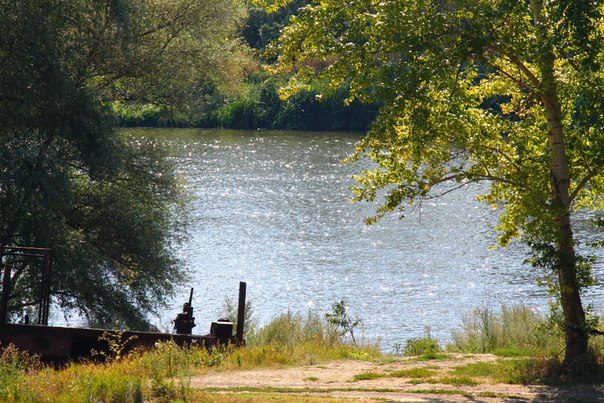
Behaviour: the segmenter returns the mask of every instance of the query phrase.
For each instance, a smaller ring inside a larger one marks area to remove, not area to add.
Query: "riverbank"
[[[471,325],[464,332],[452,336],[456,343],[443,347],[429,336],[408,340],[397,354],[383,354],[378,346],[348,339],[341,329],[348,323],[354,328],[344,315],[327,317],[311,313],[307,315],[287,313],[279,316],[263,327],[247,329],[247,347],[230,346],[209,349],[198,346],[180,346],[171,341],[157,343],[149,350],[136,350],[124,354],[129,338],[114,337],[109,344],[110,349],[95,361],[75,362],[58,368],[42,365],[37,357],[21,352],[10,346],[0,346],[0,402],[109,401],[131,402],[152,401],[252,402],[393,401],[604,401],[604,340],[601,335],[591,339],[590,345],[594,355],[594,364],[580,381],[559,378],[561,334],[547,330],[542,318],[528,315],[528,308],[517,307],[500,318],[478,311],[483,327]]]

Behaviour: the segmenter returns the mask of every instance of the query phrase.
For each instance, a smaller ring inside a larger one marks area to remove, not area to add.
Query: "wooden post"
[[[246,282],[240,282],[239,291],[238,307],[237,324],[236,335],[237,343],[241,346],[244,342],[244,330],[245,314],[246,292]]]
[[[2,294],[0,302],[0,325],[5,324],[7,320],[8,310],[8,305],[10,293],[10,283],[11,269],[9,265],[10,264],[6,264],[4,270],[2,285]]]

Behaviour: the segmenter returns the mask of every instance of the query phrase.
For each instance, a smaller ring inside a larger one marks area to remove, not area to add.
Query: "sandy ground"
[[[475,362],[495,361],[498,357],[488,355],[459,356],[451,360],[442,360],[420,361],[401,358],[388,362],[352,361],[336,361],[299,367],[216,372],[210,372],[194,377],[191,381],[191,388],[213,388],[225,392],[235,392],[244,389],[248,394],[259,388],[287,388],[287,393],[302,395],[307,394],[317,397],[326,396],[355,401],[450,402],[542,402],[550,401],[561,402],[604,402],[604,386],[584,386],[569,388],[561,388],[538,385],[516,385],[487,383],[474,386],[462,386],[433,383],[417,383],[408,378],[383,377],[367,380],[354,380],[355,375],[366,373],[385,373],[419,367],[427,367],[437,370],[440,376],[446,376],[453,367]],[[443,391],[455,391],[448,395]]]

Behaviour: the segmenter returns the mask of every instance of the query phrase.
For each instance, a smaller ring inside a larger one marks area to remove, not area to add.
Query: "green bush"
[[[443,351],[436,340],[428,336],[428,337],[409,339],[406,342],[403,352],[405,356],[433,356]]]

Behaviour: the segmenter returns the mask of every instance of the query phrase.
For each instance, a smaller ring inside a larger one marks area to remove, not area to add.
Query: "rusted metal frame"
[[[51,289],[50,278],[52,270],[52,251],[50,248],[28,247],[0,245],[0,268],[3,256],[19,256],[26,257],[43,258],[42,277],[40,288],[40,292],[37,323],[40,325],[47,325],[48,321],[50,300],[50,291]],[[0,324],[6,323],[8,312],[8,304],[10,297],[11,277],[10,268],[7,263],[4,268],[2,295],[0,302]]]
[[[13,246],[9,246],[3,245],[5,246],[2,246],[3,251],[11,250],[12,249],[20,251],[21,250],[30,251],[49,252],[52,250],[49,248],[31,247]],[[8,253],[3,253],[6,254]]]

